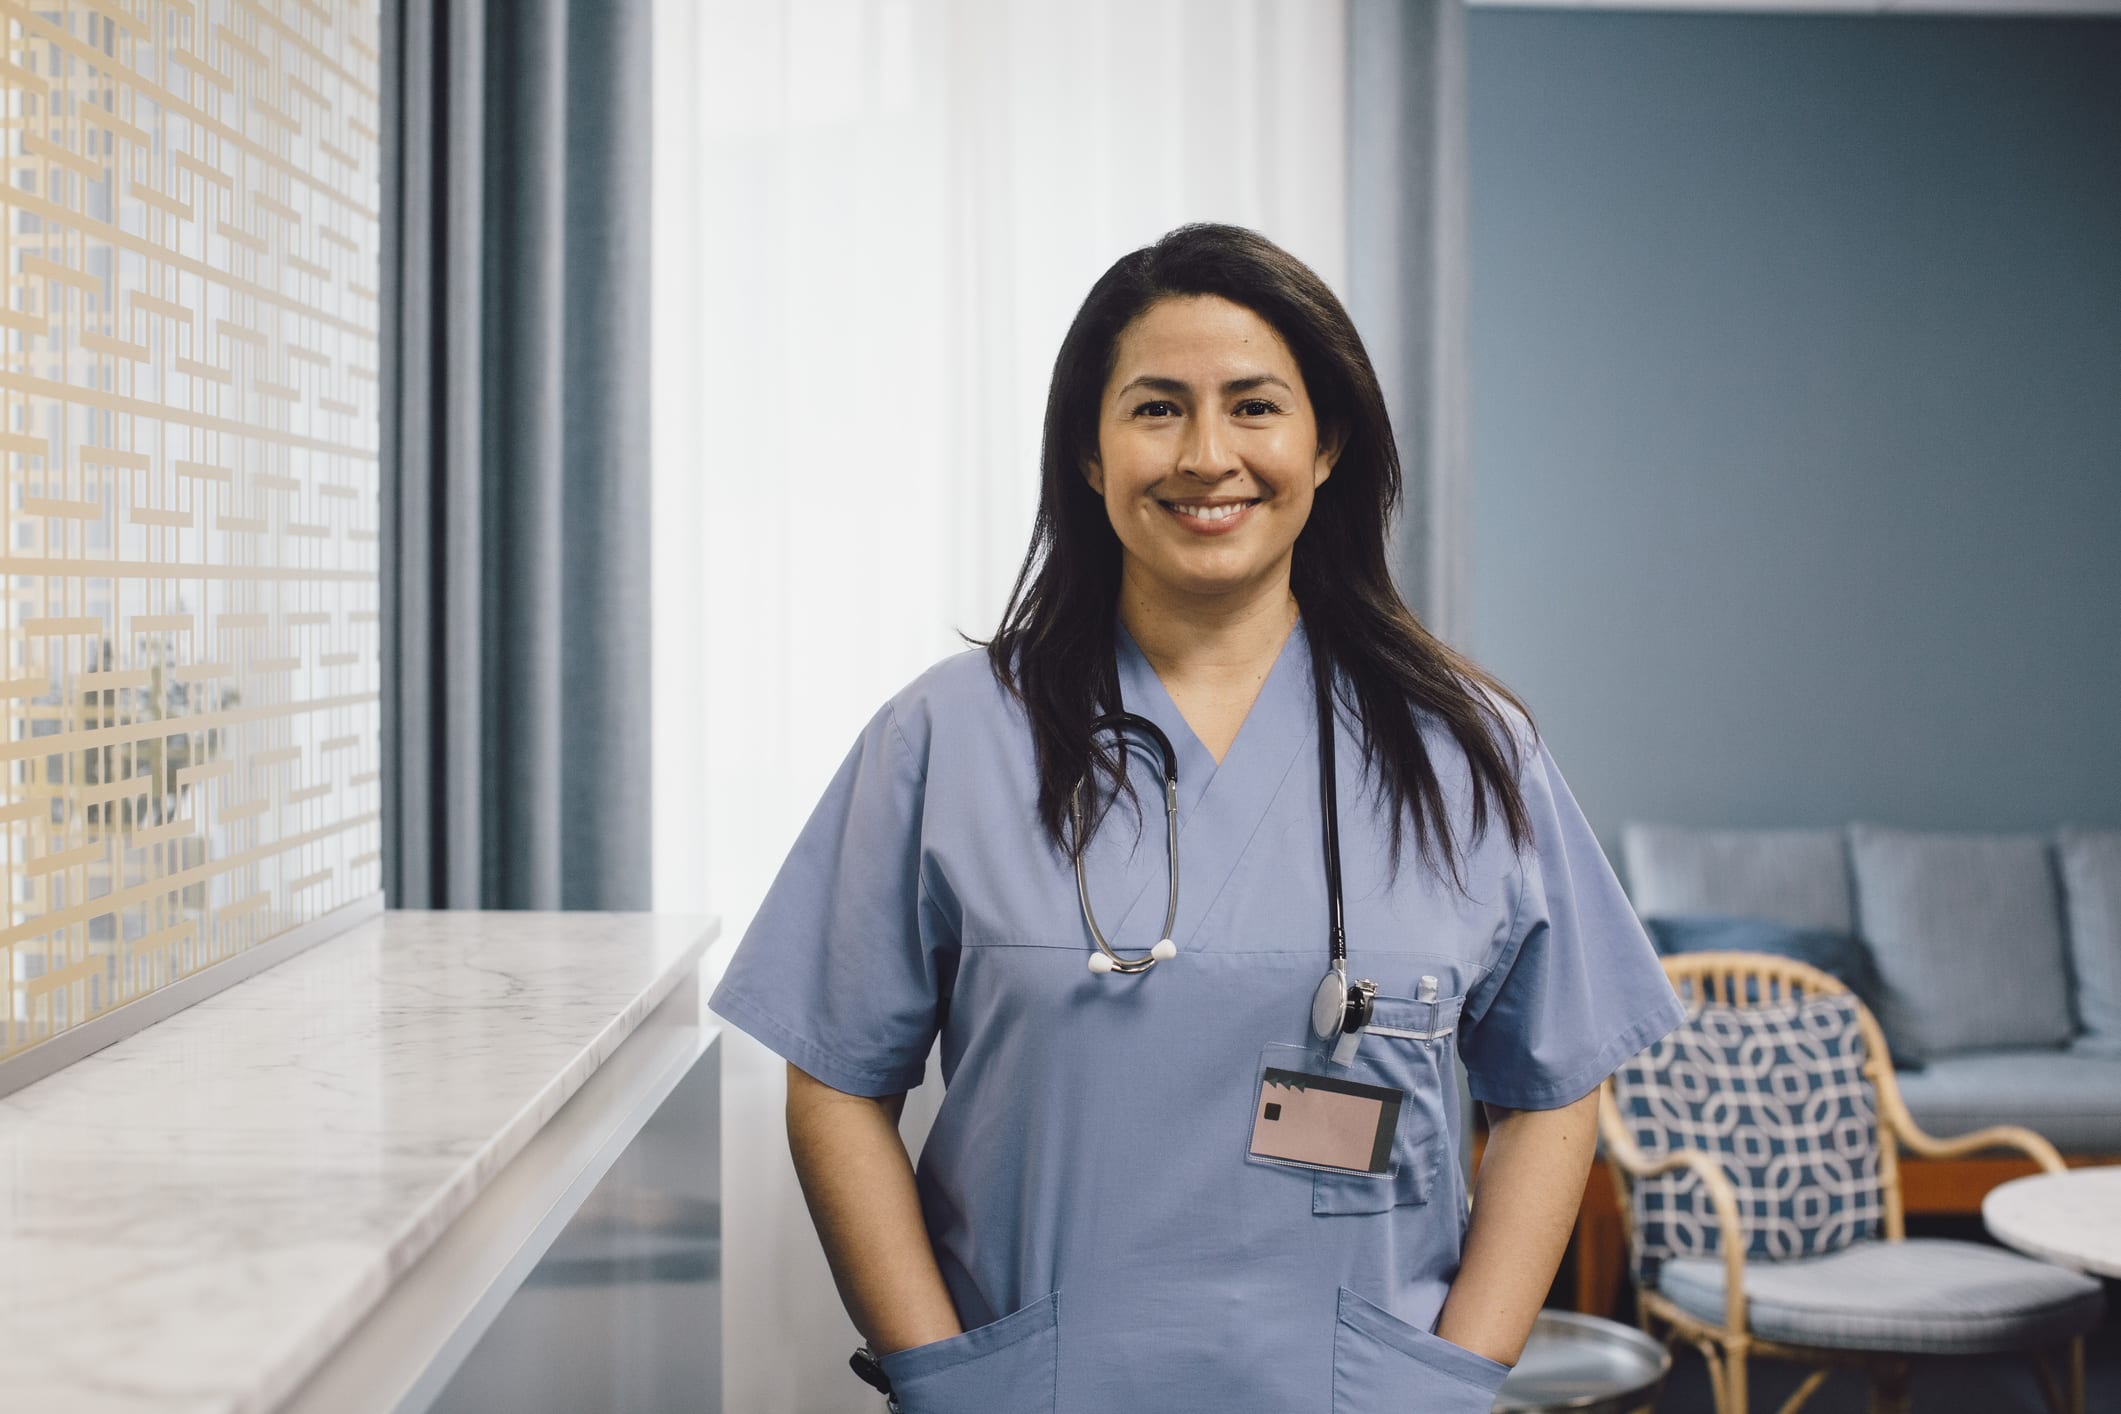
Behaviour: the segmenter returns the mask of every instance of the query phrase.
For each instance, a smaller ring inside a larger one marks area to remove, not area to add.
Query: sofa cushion
[[[1944,1139],[1993,1125],[2017,1124],[2039,1133],[2066,1154],[2121,1155],[2121,1058],[2042,1048],[2028,1051],[1988,1051],[1938,1058],[1918,1073],[1901,1073],[1897,1086],[1914,1120],[1926,1131]]]
[[[2076,981],[2077,1019],[2082,1032],[2075,1044],[2080,1051],[2121,1055],[2121,831],[2063,830],[2058,840],[2067,910],[2069,947]]]
[[[1845,841],[1839,829],[1755,830],[1710,830],[1631,823],[1623,829],[1623,852],[1630,899],[1641,916],[1720,915],[1768,919],[1792,926],[1853,931],[1855,926]]]
[[[1762,953],[1808,963],[1842,982],[1875,1017],[1882,983],[1866,944],[1852,933],[1826,928],[1798,928],[1764,919],[1696,915],[1680,917],[1654,917],[1643,920],[1655,948],[1663,956],[1729,951]],[[1893,1055],[1895,1066],[1917,1068],[1921,1061]],[[1758,1004],[1758,986],[1749,987],[1745,1003]]]
[[[1870,945],[1884,984],[1878,1016],[1895,1053],[1926,1060],[1963,1051],[2065,1045],[2073,1034],[2058,891],[2048,841],[2038,835],[1985,835],[1908,831],[1858,823],[1849,830],[1861,932]]]

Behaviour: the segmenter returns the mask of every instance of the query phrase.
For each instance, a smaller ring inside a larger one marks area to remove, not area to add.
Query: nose
[[[1227,432],[1215,417],[1189,419],[1187,434],[1179,450],[1179,471],[1211,484],[1235,474],[1238,470],[1227,440]]]

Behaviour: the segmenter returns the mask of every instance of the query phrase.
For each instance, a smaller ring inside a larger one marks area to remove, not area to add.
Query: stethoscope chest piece
[[[1342,1028],[1347,995],[1344,975],[1337,971],[1329,971],[1321,980],[1314,994],[1311,1009],[1311,1024],[1314,1035],[1322,1040],[1331,1041],[1337,1036]]]
[[[1327,972],[1315,990],[1311,1008],[1311,1024],[1314,1035],[1321,1040],[1331,1042],[1360,1031],[1369,1024],[1374,1007],[1376,984],[1366,979],[1350,984],[1343,971],[1336,968]]]

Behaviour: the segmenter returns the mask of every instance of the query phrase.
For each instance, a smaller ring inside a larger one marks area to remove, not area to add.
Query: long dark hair
[[[1390,577],[1386,530],[1401,493],[1401,472],[1381,389],[1358,334],[1339,300],[1311,269],[1254,231],[1226,225],[1187,225],[1116,261],[1091,289],[1062,342],[1053,371],[1044,423],[1040,510],[1000,628],[984,645],[997,680],[1025,705],[1037,752],[1040,822],[1059,851],[1072,859],[1094,832],[1107,802],[1133,790],[1110,736],[1093,743],[1088,725],[1119,696],[1114,651],[1122,556],[1120,542],[1083,469],[1098,453],[1099,410],[1122,331],[1160,298],[1214,295],[1249,309],[1274,328],[1292,351],[1316,409],[1321,445],[1342,448],[1293,547],[1291,580],[1318,674],[1333,673],[1337,699],[1360,722],[1365,778],[1381,762],[1373,798],[1390,809],[1390,862],[1396,876],[1402,852],[1404,817],[1411,815],[1421,859],[1463,889],[1458,847],[1421,725],[1426,716],[1451,732],[1471,767],[1471,838],[1481,838],[1495,810],[1520,849],[1531,831],[1516,777],[1519,752],[1495,699],[1526,709],[1505,687],[1428,631],[1402,600]],[[1111,783],[1112,791],[1094,791],[1079,838],[1070,838],[1069,797],[1094,769]]]

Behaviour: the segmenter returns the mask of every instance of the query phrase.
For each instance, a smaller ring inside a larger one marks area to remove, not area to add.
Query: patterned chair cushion
[[[1780,1260],[1824,1254],[1876,1235],[1882,1215],[1876,1094],[1861,1069],[1866,1055],[1855,1001],[1846,994],[1831,994],[1757,1006],[1696,1003],[1687,1022],[1625,1064],[1615,1074],[1616,1102],[1636,1144],[1652,1159],[1687,1147],[1715,1155],[1734,1184],[1749,1259]],[[1694,1174],[1681,1171],[1633,1183],[1631,1257],[1637,1281],[1653,1288],[1666,1257],[1715,1255],[1721,1246],[1713,1208]]]

